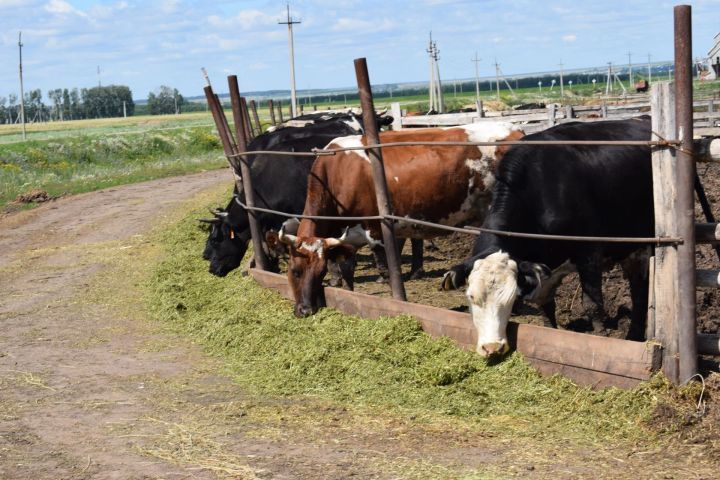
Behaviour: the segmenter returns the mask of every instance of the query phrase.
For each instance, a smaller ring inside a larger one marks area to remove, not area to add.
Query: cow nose
[[[488,357],[499,356],[504,354],[507,350],[507,342],[492,342],[481,345],[481,355]]]
[[[307,305],[301,304],[297,304],[295,310],[295,315],[298,317],[303,318],[309,316],[313,313],[311,307]]]

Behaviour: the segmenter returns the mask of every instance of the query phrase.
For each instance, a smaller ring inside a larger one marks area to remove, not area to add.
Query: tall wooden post
[[[220,102],[218,97],[214,93],[211,86],[207,85],[204,89],[208,106],[211,112],[226,156],[233,171],[234,179],[237,188],[242,189],[242,184],[239,172],[239,167],[237,160],[234,156],[236,152],[236,147]]]
[[[282,108],[282,102],[283,101],[279,100],[277,106],[278,116],[279,118],[279,122],[282,123],[284,122]]]
[[[245,97],[240,97],[239,100],[240,104],[239,105],[241,117],[243,120],[242,124],[244,128],[245,145],[250,142],[253,138],[253,130],[248,109],[247,101],[246,101]]]
[[[663,345],[663,372],[673,382],[678,384],[678,353],[677,320],[679,313],[678,284],[678,247],[673,245],[658,245],[655,249],[653,276],[654,282],[650,287],[655,291],[651,296],[654,300],[654,313],[655,324],[653,337]],[[677,214],[678,205],[676,190],[677,165],[676,150],[668,147],[654,146],[652,150],[652,165],[655,223],[655,236],[678,237]],[[676,135],[675,112],[675,98],[673,86],[670,82],[656,82],[651,88],[651,101],[652,131],[661,137],[652,136],[652,140],[673,139]]]
[[[260,135],[262,132],[262,126],[258,115],[257,106],[255,100],[251,100],[250,103],[250,109],[252,112],[253,117],[255,126],[256,128],[254,136]]]
[[[268,99],[268,107],[270,115],[271,122],[273,126],[277,125],[274,108],[274,104],[272,99]]]
[[[228,76],[228,81],[237,140],[237,144],[236,149],[237,153],[243,153],[247,151],[247,131],[246,118],[242,109],[242,99],[240,96],[237,79],[235,75]],[[254,212],[249,210],[247,212],[257,268],[264,270],[268,270],[269,266],[269,262],[263,249],[262,232]],[[249,207],[255,207],[254,191],[252,185],[249,165],[245,157],[238,157],[238,162],[240,167],[245,200],[245,204]]]
[[[679,316],[678,320],[679,350],[679,382],[684,383],[690,380],[697,372],[696,286],[694,192],[695,164],[693,153],[692,48],[691,8],[688,4],[674,7],[675,39],[675,78],[677,137],[681,142],[681,147],[677,152],[677,174],[678,232],[685,242],[678,247]]]
[[[365,57],[354,60],[357,81],[362,111],[365,134],[368,144],[376,144],[380,143],[373,99],[367,66]],[[387,219],[381,221],[381,227],[389,271],[389,279],[393,297],[400,300],[406,300],[406,295],[401,273],[400,254],[394,232],[393,222]],[[393,213],[380,147],[366,150],[371,162],[376,198],[380,215],[389,215]]]

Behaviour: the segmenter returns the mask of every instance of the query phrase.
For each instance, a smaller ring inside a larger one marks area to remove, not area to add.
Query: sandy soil
[[[582,446],[568,442],[550,447],[540,442],[491,438],[478,427],[396,415],[360,408],[349,409],[310,398],[275,399],[250,397],[224,375],[221,362],[208,357],[187,339],[170,334],[146,320],[141,302],[119,301],[137,295],[139,262],[152,261],[153,244],[144,236],[150,229],[178,217],[174,212],[193,196],[227,187],[227,171],[215,171],[178,178],[165,179],[65,198],[0,219],[0,479],[62,479],[351,478],[714,478],[718,463],[695,445],[651,446]]]

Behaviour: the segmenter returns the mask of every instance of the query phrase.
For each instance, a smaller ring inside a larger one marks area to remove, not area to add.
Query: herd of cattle
[[[383,158],[394,215],[451,226],[478,225],[492,230],[561,235],[615,237],[651,237],[654,231],[651,155],[648,146],[563,146],[562,140],[651,140],[650,118],[645,117],[629,120],[562,124],[526,137],[519,128],[503,123],[477,123],[458,127],[415,129],[380,132],[380,142],[491,142],[507,140],[561,140],[554,145],[474,146],[415,145],[383,148]],[[577,270],[583,294],[583,305],[595,331],[604,330],[602,271],[619,262],[630,284],[633,312],[628,339],[643,340],[647,305],[649,246],[529,239],[482,232],[465,261],[451,268],[442,279],[442,290],[465,287],[478,337],[477,352],[486,356],[503,354],[508,350],[506,327],[516,300],[530,301],[541,307],[549,324],[555,327],[555,291],[564,276]],[[370,161],[364,149],[354,149],[327,156],[249,155],[256,206],[295,215],[357,217],[378,215]],[[265,237],[264,247],[274,270],[279,272],[279,259],[288,255],[288,280],[294,294],[296,316],[308,316],[324,305],[322,281],[329,271],[331,285],[352,289],[356,250],[366,245],[372,249],[382,279],[387,269],[378,221],[355,222],[284,218],[275,214],[255,213]],[[279,128],[258,136],[248,147],[249,151],[308,152],[315,148],[362,147],[366,142],[360,118],[352,113],[320,113],[298,118],[303,126]],[[239,266],[247,250],[250,234],[247,211],[243,208],[244,192],[236,189],[226,208],[213,209],[210,232],[203,256],[210,261],[210,272],[223,277]],[[446,232],[407,222],[396,222],[396,236],[413,241],[413,275],[422,275],[422,242]]]

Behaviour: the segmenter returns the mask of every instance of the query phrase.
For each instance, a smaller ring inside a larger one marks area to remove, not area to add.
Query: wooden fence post
[[[678,283],[678,246],[662,245],[655,248],[654,284],[653,288],[655,328],[654,336],[663,346],[663,372],[673,382],[678,384],[678,341],[676,320],[679,314]],[[676,180],[677,172],[676,150],[668,147],[654,146],[652,150],[652,161],[655,225],[655,236],[665,236],[678,237]],[[675,97],[671,82],[656,82],[651,88],[651,103],[652,131],[657,133],[661,138],[653,136],[652,140],[673,139],[676,135],[675,112]]]
[[[399,102],[392,102],[391,105],[391,114],[393,118],[392,129],[393,131],[397,131],[402,129],[402,111]]]
[[[677,126],[676,138],[682,142],[677,152],[677,212],[678,234],[685,240],[678,248],[678,263],[679,313],[678,323],[679,383],[687,383],[697,372],[696,284],[694,191],[695,163],[693,156],[692,44],[692,36],[691,7],[687,5],[674,6],[675,48],[675,111]]]
[[[239,102],[240,113],[242,120],[243,120],[241,124],[244,128],[244,136],[246,144],[253,140],[253,133],[252,126],[246,100],[245,97],[240,97]]]
[[[242,109],[243,100],[240,96],[237,79],[235,75],[228,76],[228,81],[236,132],[237,142],[236,149],[237,153],[243,153],[247,151],[247,126],[245,123],[248,117],[243,114],[248,112]],[[265,253],[262,240],[262,231],[257,220],[255,212],[248,210],[247,212],[251,233],[254,252],[253,253],[257,267],[262,270],[268,270],[269,266],[269,262]],[[254,191],[252,187],[249,164],[245,157],[238,157],[238,162],[240,166],[245,204],[249,207],[255,207]]]
[[[379,144],[380,142],[374,105],[367,66],[366,58],[359,58],[354,61],[366,139],[368,144]],[[400,300],[406,301],[406,295],[401,273],[400,254],[394,232],[393,222],[389,219],[381,220],[381,226],[387,259],[389,274],[389,280],[393,297]],[[378,211],[380,215],[389,215],[393,213],[380,147],[366,150],[371,161]]]
[[[275,115],[273,100],[269,98],[268,103],[268,107],[270,115],[271,122],[273,126],[277,126]]]
[[[251,100],[250,103],[250,108],[252,112],[253,117],[256,129],[256,133],[255,136],[260,135],[262,132],[262,125],[261,125],[257,109],[257,105],[255,101],[256,100]]]
[[[553,126],[556,125],[556,106],[553,102],[547,106],[548,118],[548,128]]]
[[[284,122],[282,108],[282,102],[283,101],[279,100],[277,106],[278,116],[279,118],[279,122],[282,123]]]

